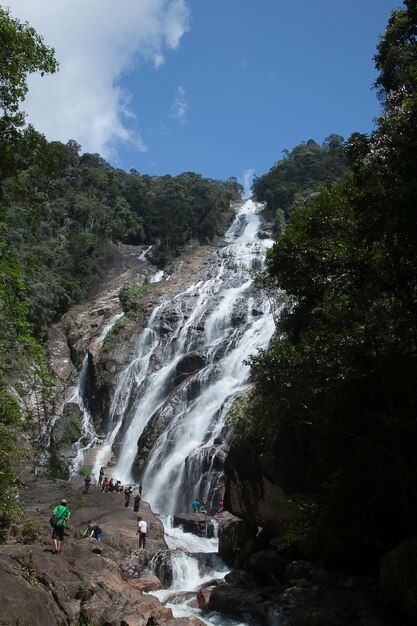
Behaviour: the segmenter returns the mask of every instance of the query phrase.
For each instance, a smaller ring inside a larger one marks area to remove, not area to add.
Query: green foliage
[[[266,207],[275,218],[275,231],[280,234],[296,209],[305,207],[313,201],[317,196],[322,186],[339,181],[347,170],[348,162],[343,146],[343,138],[338,135],[329,135],[321,147],[312,140],[298,145],[290,152],[284,150],[284,158],[279,161],[264,175],[254,180],[253,191],[257,200],[266,203]]]
[[[46,142],[42,135],[38,134],[32,127],[24,128],[25,120],[24,113],[19,111],[20,104],[24,99],[28,91],[27,82],[27,75],[39,70],[42,74],[57,71],[57,64],[54,57],[54,51],[46,46],[41,38],[29,24],[21,22],[11,16],[8,9],[0,7],[0,39],[2,53],[0,59],[0,110],[2,114],[0,121],[0,146],[2,157],[0,161],[0,182],[9,176],[17,173],[41,156],[42,149]]]
[[[292,210],[291,222],[267,256],[267,269],[273,286],[287,293],[287,302],[279,321],[278,337],[267,350],[250,359],[255,386],[235,424],[247,436],[252,437],[261,450],[275,439],[280,423],[292,424],[307,438],[310,452],[305,469],[304,487],[320,505],[320,517],[315,523],[317,545],[321,542],[321,553],[361,563],[376,562],[380,554],[417,530],[417,420],[417,368],[415,360],[417,345],[417,234],[415,214],[416,201],[417,83],[416,4],[410,0],[404,10],[393,12],[386,34],[381,40],[376,58],[381,77],[377,80],[386,107],[371,138],[355,133],[346,144],[351,170],[340,183],[321,190],[307,203]],[[280,164],[261,183],[262,196],[284,207],[279,171],[295,164]],[[304,536],[292,531],[291,541],[302,542]],[[290,197],[293,204],[298,188],[292,187]],[[323,529],[327,530],[327,541],[323,541]]]
[[[92,474],[92,469],[86,466],[82,466],[79,471],[80,475],[85,476],[91,476]]]
[[[20,543],[27,544],[32,544],[37,543],[41,541],[43,536],[43,531],[42,527],[38,521],[34,518],[28,515],[23,515],[23,517],[16,526],[15,533],[16,540]]]
[[[313,497],[302,494],[294,494],[286,500],[288,507],[292,509],[293,514],[286,530],[282,535],[271,540],[270,545],[279,552],[299,552],[309,557],[314,557],[317,544],[317,535],[318,529],[321,525],[319,505]]]
[[[237,193],[234,181],[213,181],[192,173],[157,178],[114,169],[98,155],[85,154],[80,156],[78,143],[71,141],[64,145],[55,142],[44,147],[51,153],[49,170],[43,172],[38,165],[34,165],[7,181],[4,186],[5,205],[7,209],[6,244],[23,266],[29,304],[28,315],[38,334],[67,310],[70,305],[84,297],[91,286],[114,260],[119,242],[134,245],[145,243],[154,245],[153,256],[158,266],[162,267],[179,254],[184,245],[195,238],[204,243],[221,233],[232,213],[230,206]]]
[[[122,287],[119,292],[119,300],[123,310],[125,314],[138,311],[140,309],[141,301],[147,292],[148,284],[139,285],[135,283],[127,282]],[[118,329],[120,329],[120,325]]]
[[[63,420],[64,418],[64,430],[60,439],[61,444],[71,444],[75,442],[80,439],[82,428],[82,419],[80,415],[73,412],[69,409],[70,408],[65,406]]]
[[[117,320],[117,321],[112,328],[105,338],[103,346],[103,352],[109,352],[115,344],[116,340],[117,342],[118,335],[123,328],[127,327],[132,324],[132,320],[129,315],[125,315]],[[100,380],[107,380],[108,373],[105,370],[99,369],[96,375],[97,379],[97,383],[100,387]]]

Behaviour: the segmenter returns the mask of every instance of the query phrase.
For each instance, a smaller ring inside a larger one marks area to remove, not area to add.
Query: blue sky
[[[402,2],[389,0],[172,0],[62,0],[8,0],[11,13],[30,22],[55,49],[62,66],[58,76],[32,79],[30,96],[24,106],[30,121],[50,139],[77,139],[85,151],[99,152],[115,167],[156,175],[194,171],[208,177],[223,179],[235,175],[241,182],[252,174],[263,175],[281,156],[281,152],[311,138],[321,143],[328,134],[337,133],[347,138],[353,131],[372,132],[374,118],[380,111],[375,92],[371,88],[376,76],[373,59],[379,35],[384,32],[391,10],[402,6]]]

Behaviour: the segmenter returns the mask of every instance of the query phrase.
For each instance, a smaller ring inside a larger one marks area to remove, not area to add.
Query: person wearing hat
[[[57,554],[61,552],[62,543],[64,538],[64,532],[66,525],[67,520],[71,515],[71,513],[67,507],[67,499],[62,499],[60,504],[54,509],[53,513],[56,518],[56,523],[53,529],[52,537],[54,544],[54,554]]]

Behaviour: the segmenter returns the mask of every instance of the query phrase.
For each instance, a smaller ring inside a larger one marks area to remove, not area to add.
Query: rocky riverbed
[[[196,626],[204,623],[194,617],[175,620],[171,611],[155,597],[144,592],[161,588],[161,583],[147,568],[153,555],[167,549],[162,524],[145,502],[141,503],[140,514],[148,523],[147,550],[138,550],[136,513],[130,508],[125,508],[123,494],[101,492],[98,486],[92,486],[88,494],[84,496],[82,481],[69,483],[25,474],[21,492],[21,501],[25,515],[17,529],[19,541],[0,547],[0,592],[1,598],[0,623],[9,626],[44,626],[83,625],[142,626],[160,624],[171,626]],[[51,510],[65,496],[71,514],[61,554],[54,554],[49,521]],[[99,542],[92,538],[82,538],[83,532],[92,519],[103,529],[103,540]]]
[[[82,478],[71,482],[49,479],[28,473],[23,475],[21,501],[25,516],[16,529],[16,541],[0,548],[0,591],[1,597],[0,624],[11,626],[200,626],[206,623],[195,616],[176,619],[171,610],[147,592],[158,591],[172,582],[171,556],[178,551],[168,549],[162,524],[146,502],[141,501],[140,514],[149,524],[146,551],[138,548],[136,513],[125,507],[123,494],[101,492],[98,486],[93,485],[88,494],[84,494]],[[263,537],[245,543],[244,523],[226,512],[214,520],[220,530],[220,552],[230,562],[232,569],[225,577],[207,581],[193,592],[171,592],[169,602],[182,603],[208,614],[224,615],[217,624],[229,623],[228,618],[247,624],[267,626],[405,626],[412,623],[382,602],[376,580],[356,577],[330,571],[321,563],[311,563],[299,560],[286,560],[266,544],[261,546]],[[49,522],[51,510],[65,496],[71,514],[61,554],[54,555]],[[214,523],[208,516],[177,515],[175,525],[184,525],[198,537]],[[88,522],[93,520],[103,529],[103,540],[99,542],[92,538],[81,538]],[[205,555],[201,562],[212,567],[218,556]],[[386,585],[393,584],[385,577]]]

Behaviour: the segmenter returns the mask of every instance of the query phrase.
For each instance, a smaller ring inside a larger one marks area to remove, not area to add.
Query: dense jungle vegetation
[[[375,84],[383,111],[371,136],[354,133],[344,147],[351,168],[340,184],[327,186],[306,203],[293,204],[293,198],[304,189],[294,183],[295,150],[254,183],[255,196],[268,202],[275,213],[288,219],[290,223],[268,254],[264,285],[286,291],[285,309],[277,322],[279,340],[251,361],[256,388],[237,417],[240,429],[259,452],[269,448],[280,423],[296,429],[308,444],[306,458],[301,460],[300,481],[291,497],[301,511],[292,533],[297,550],[342,559],[360,567],[372,567],[386,550],[417,531],[417,116],[417,1],[405,0],[403,9],[393,12],[374,58],[379,74]],[[280,177],[283,171],[291,172],[291,180]]]
[[[41,171],[37,161],[6,181],[3,186],[3,205],[6,211],[5,243],[22,265],[26,281],[29,318],[37,333],[64,313],[71,304],[80,300],[97,277],[99,269],[108,266],[116,252],[114,248],[118,243],[135,244],[155,244],[154,260],[161,268],[173,257],[178,255],[185,244],[195,238],[205,244],[221,233],[232,213],[230,207],[231,201],[240,198],[241,187],[234,178],[224,182],[206,179],[196,173],[188,172],[175,176],[156,177],[115,169],[97,154],[80,154],[80,145],[70,140],[66,145],[55,142],[44,146],[53,160],[48,162],[49,171]]]

